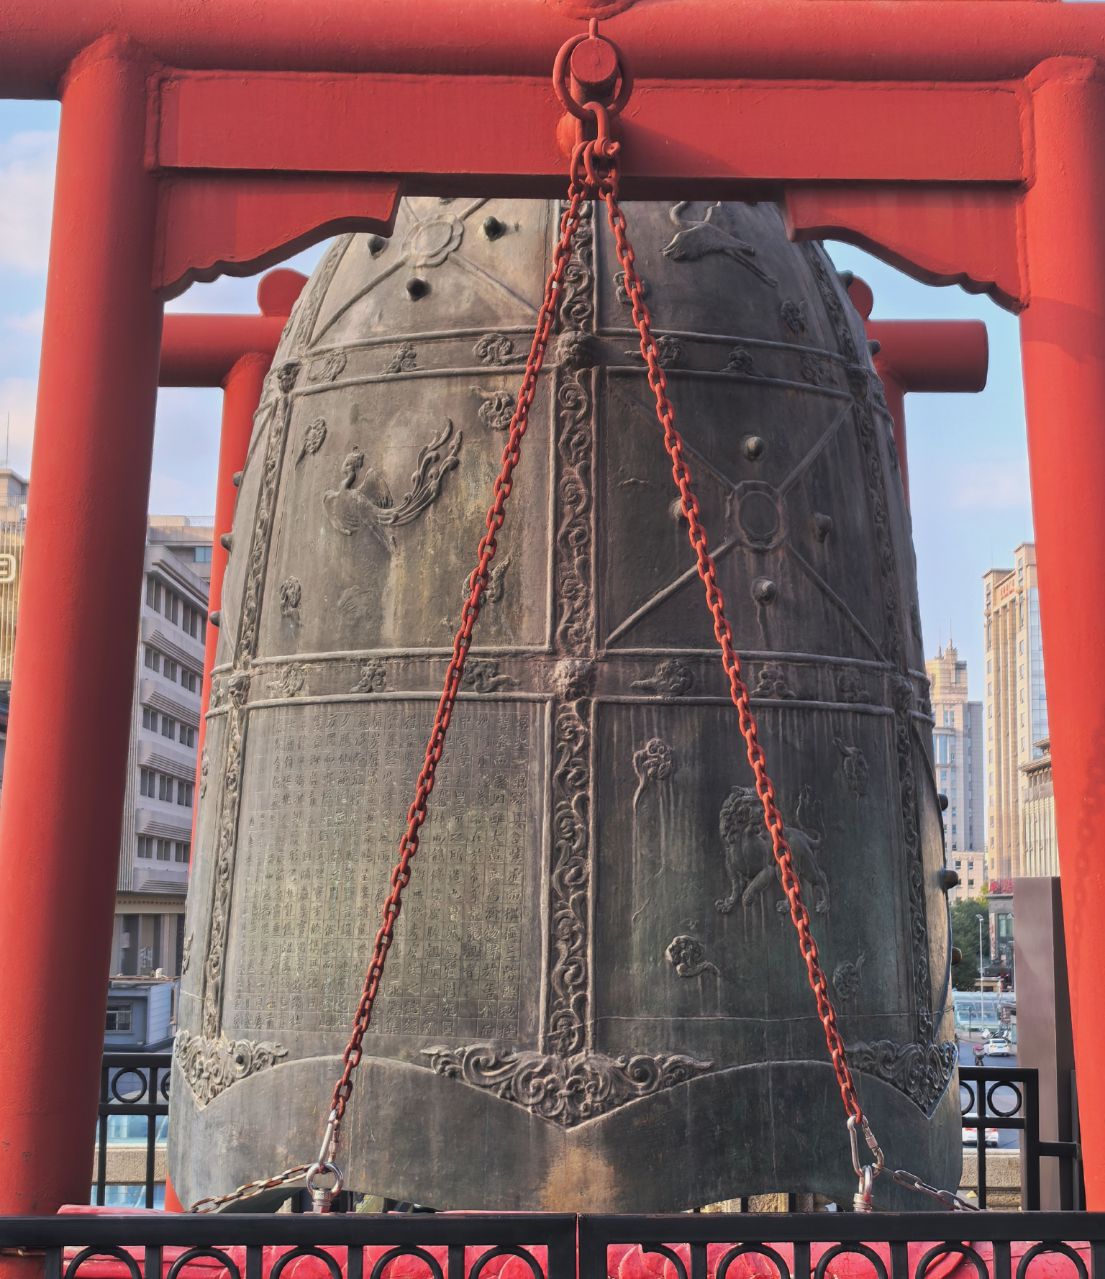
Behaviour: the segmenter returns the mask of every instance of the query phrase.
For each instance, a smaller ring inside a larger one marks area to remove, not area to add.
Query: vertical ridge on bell
[[[850,1196],[856,1185],[847,1160],[808,1158],[839,1145],[833,1074],[773,863],[637,344],[631,310],[605,223],[586,210],[474,640],[345,1126],[348,1186],[447,1208],[672,1211],[763,1190]],[[173,1085],[173,1182],[190,1200],[272,1162],[271,1114],[282,1115],[286,1153],[316,1141],[429,726],[509,423],[560,208],[543,203],[404,200],[391,238],[345,237],[323,259],[284,338],[241,482],[212,697]],[[684,201],[629,206],[671,393],[792,850],[866,1111],[886,1148],[926,1152],[920,1176],[947,1185],[961,1156],[950,1014],[933,972],[946,970],[948,945],[938,805],[927,766],[914,574],[905,517],[863,331],[822,248],[789,243],[776,207]]]

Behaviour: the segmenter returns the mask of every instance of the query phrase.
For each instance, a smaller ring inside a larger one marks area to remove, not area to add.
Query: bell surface
[[[440,1208],[657,1212],[768,1191],[818,1192],[849,1206],[855,1189],[841,1100],[768,841],[645,376],[627,295],[603,212],[586,210],[457,705],[337,1156],[349,1188]],[[203,759],[172,1090],[171,1180],[184,1203],[315,1158],[471,573],[557,234],[560,207],[537,202],[404,199],[392,238],[347,235],[333,243],[296,305],[266,385],[239,494]],[[954,1190],[962,1162],[942,844],[912,547],[890,424],[859,321],[821,246],[791,244],[774,204],[628,204],[631,235],[744,673],[862,1102],[890,1163]],[[880,1177],[876,1204],[924,1207]]]

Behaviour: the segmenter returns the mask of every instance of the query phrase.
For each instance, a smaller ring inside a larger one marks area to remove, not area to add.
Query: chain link
[[[717,577],[716,568],[700,518],[700,509],[667,389],[667,381],[651,329],[651,316],[646,303],[624,214],[618,201],[615,169],[601,192],[607,211],[643,357],[682,510],[713,625],[745,747],[789,909],[847,1116],[860,1127],[874,1155],[878,1148],[864,1119],[811,925],[810,917],[801,895],[800,884],[755,721]]]
[[[405,889],[411,878],[411,863],[419,848],[419,832],[427,817],[429,799],[443,752],[473,632],[488,579],[488,570],[497,550],[497,536],[505,521],[505,510],[537,386],[537,381],[555,322],[564,276],[571,257],[571,243],[579,224],[585,192],[581,184],[573,180],[553,258],[499,472],[493,487],[494,498],[485,520],[486,530],[478,546],[476,566],[468,580],[470,589],[453,642],[452,653],[399,850],[399,857],[390,876],[391,890],[386,899],[348,1045],[343,1054],[344,1069],[333,1091],[328,1159],[338,1148],[342,1122],[352,1091],[354,1073],[362,1057],[362,1042],[368,1029]]]
[[[200,1199],[191,1205],[188,1211],[193,1214],[201,1214],[213,1212],[232,1203],[249,1198],[264,1191],[276,1188],[304,1178],[312,1165],[302,1164],[290,1168],[277,1175],[244,1183],[232,1191],[220,1196],[211,1196]]]

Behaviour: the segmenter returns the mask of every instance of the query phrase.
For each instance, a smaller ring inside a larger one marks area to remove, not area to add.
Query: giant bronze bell
[[[848,1204],[855,1189],[839,1094],[758,809],[605,221],[587,217],[536,402],[461,696],[352,1101],[341,1154],[349,1187],[446,1208],[670,1211],[759,1191],[821,1192]],[[393,237],[346,236],[333,244],[295,308],[268,381],[239,495],[206,738],[172,1093],[171,1178],[185,1202],[314,1157],[439,691],[555,240],[558,207],[537,202],[404,200]],[[728,609],[863,1103],[890,1162],[954,1188],[961,1156],[942,847],[911,542],[886,409],[858,320],[822,248],[789,243],[774,205],[630,205],[635,244]],[[885,1176],[875,1202],[902,1204]]]

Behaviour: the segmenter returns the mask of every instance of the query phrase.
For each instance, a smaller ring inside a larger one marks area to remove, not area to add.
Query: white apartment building
[[[126,804],[118,875],[116,916],[112,950],[112,974],[134,977],[150,975],[160,969],[172,976],[180,973],[183,949],[183,913],[190,856],[199,718],[207,612],[211,527],[195,527],[179,517],[151,517],[146,553]]]

